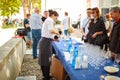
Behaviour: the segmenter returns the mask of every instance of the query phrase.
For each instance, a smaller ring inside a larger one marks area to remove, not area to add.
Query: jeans
[[[27,34],[27,36],[28,40],[32,40],[32,34],[30,30]]]
[[[33,58],[37,58],[38,57],[37,54],[37,48],[39,41],[41,37],[41,29],[35,29],[37,30],[32,30],[32,34],[33,46],[32,45],[33,52]]]
[[[64,33],[67,37],[68,34],[68,30],[64,30]]]
[[[65,37],[66,36],[70,36],[70,32],[69,34],[68,30],[64,30]]]

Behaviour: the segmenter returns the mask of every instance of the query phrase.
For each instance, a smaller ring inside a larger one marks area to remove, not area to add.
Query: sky
[[[86,0],[45,0],[47,1],[46,6],[47,11],[49,9],[55,9],[59,12],[60,18],[61,19],[62,19],[64,15],[64,11],[65,13],[67,10],[67,13],[68,11],[70,18],[71,16],[73,21],[77,20],[78,16],[79,18],[79,14],[81,14],[82,18],[85,17],[86,13],[85,15],[86,11]]]

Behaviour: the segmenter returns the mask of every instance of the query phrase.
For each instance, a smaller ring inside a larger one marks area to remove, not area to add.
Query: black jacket
[[[111,51],[117,54],[120,54],[120,20],[116,23],[114,23],[111,35],[110,36],[110,46],[109,47]]]
[[[101,40],[100,38],[98,43],[98,38],[100,35],[95,38],[92,38],[92,35],[97,32],[103,31],[103,34],[100,36],[105,35],[107,36],[107,31],[105,27],[104,21],[102,19],[98,18],[95,24],[92,19],[88,29],[89,31],[87,35],[87,39],[89,43],[98,45],[102,45],[108,41],[103,41],[106,39]],[[96,41],[97,39],[97,43]]]
[[[104,21],[102,19],[98,18],[96,23],[93,22],[93,18],[91,21],[90,25],[88,29],[89,29],[89,33],[87,34],[92,34],[92,35],[97,32],[103,31],[104,35],[105,33],[106,35],[107,31],[105,27]]]

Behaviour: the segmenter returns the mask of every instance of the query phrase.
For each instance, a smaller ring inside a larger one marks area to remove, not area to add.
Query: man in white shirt
[[[30,19],[30,27],[32,31],[33,47],[32,46],[33,52],[33,59],[34,59],[38,58],[37,53],[37,46],[39,41],[41,37],[41,33],[42,23],[41,16],[39,15],[40,11],[37,7],[36,9],[35,7],[34,12],[31,16]]]
[[[88,30],[89,23],[91,18],[91,12],[92,14],[91,8],[87,8],[87,16],[84,20],[83,18],[82,25],[82,33],[85,37],[86,35],[89,31]]]
[[[82,37],[82,41],[83,39],[86,43],[86,38],[85,38],[87,34],[89,31],[88,29],[90,21],[91,21],[91,15],[92,11],[91,8],[87,8],[86,13],[87,11],[87,16],[84,20],[83,18],[81,29],[81,31],[83,36]]]
[[[64,27],[64,33],[66,36],[70,33],[68,33],[69,24],[69,20],[68,13],[66,11],[65,14],[64,12],[65,16],[63,20],[62,19],[62,24]]]

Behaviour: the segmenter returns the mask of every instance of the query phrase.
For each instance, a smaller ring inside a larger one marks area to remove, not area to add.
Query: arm
[[[53,29],[48,30],[53,34],[57,34],[58,35],[59,34],[57,30]]]
[[[58,34],[56,35],[60,34],[58,32],[54,27],[54,23],[50,22],[49,21],[49,25],[48,30],[49,30],[51,34]]]
[[[99,31],[101,32],[97,32],[92,35],[93,38],[96,38],[96,36],[104,34],[103,33],[103,31]]]
[[[29,24],[25,24],[26,28],[29,28],[31,26]]]
[[[96,38],[98,35],[107,34],[107,30],[106,30],[104,22],[101,20],[100,21],[100,22],[98,26],[99,26],[99,31],[94,33],[92,36],[94,38]]]

